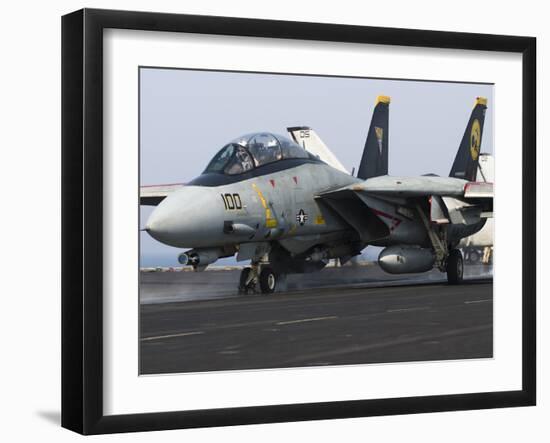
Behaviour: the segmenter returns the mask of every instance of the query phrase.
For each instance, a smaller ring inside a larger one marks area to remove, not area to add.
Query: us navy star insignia
[[[300,210],[296,216],[296,220],[302,227],[308,219],[308,216],[303,209],[300,209]]]

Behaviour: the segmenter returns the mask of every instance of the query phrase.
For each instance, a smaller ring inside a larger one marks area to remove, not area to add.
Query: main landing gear
[[[462,252],[457,249],[453,249],[449,250],[446,239],[447,231],[437,231],[428,219],[426,214],[418,203],[416,208],[425,227],[433,249],[435,257],[435,266],[442,272],[446,272],[449,285],[457,285],[463,282],[464,268],[464,262]]]
[[[461,251],[457,249],[451,250],[447,259],[446,266],[447,277],[449,285],[455,285],[460,284],[463,280],[464,270],[464,266],[463,259]]]
[[[239,294],[257,293],[259,288],[260,292],[266,294],[273,293],[277,287],[279,276],[268,264],[252,264],[252,266],[244,268],[241,272],[239,284]]]

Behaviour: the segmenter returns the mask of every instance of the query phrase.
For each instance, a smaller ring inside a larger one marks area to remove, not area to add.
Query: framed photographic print
[[[535,405],[535,318],[536,196],[535,157],[535,38],[233,18],[84,9],[62,17],[62,159],[63,163],[62,426],[84,434],[92,434]]]

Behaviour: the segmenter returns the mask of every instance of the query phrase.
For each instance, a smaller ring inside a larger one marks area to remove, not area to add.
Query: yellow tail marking
[[[475,119],[472,125],[470,140],[470,151],[471,157],[475,162],[478,158],[480,150],[481,138],[481,129],[480,124],[478,119]]]
[[[325,224],[325,220],[323,216],[320,214],[316,216],[315,223],[317,225],[323,225]]]
[[[377,96],[375,105],[378,105],[376,104],[381,103],[390,104],[391,100],[392,99],[388,96],[381,95]]]
[[[487,102],[488,102],[487,98],[483,97],[476,97],[476,100],[475,105],[479,105],[478,104],[482,105],[487,106]]]

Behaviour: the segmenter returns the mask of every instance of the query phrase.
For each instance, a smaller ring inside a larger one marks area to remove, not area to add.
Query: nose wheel
[[[278,280],[278,276],[270,266],[265,265],[261,266],[259,264],[255,266],[245,268],[241,271],[238,290],[240,294],[246,294],[259,292],[266,294],[274,292],[277,287]]]

